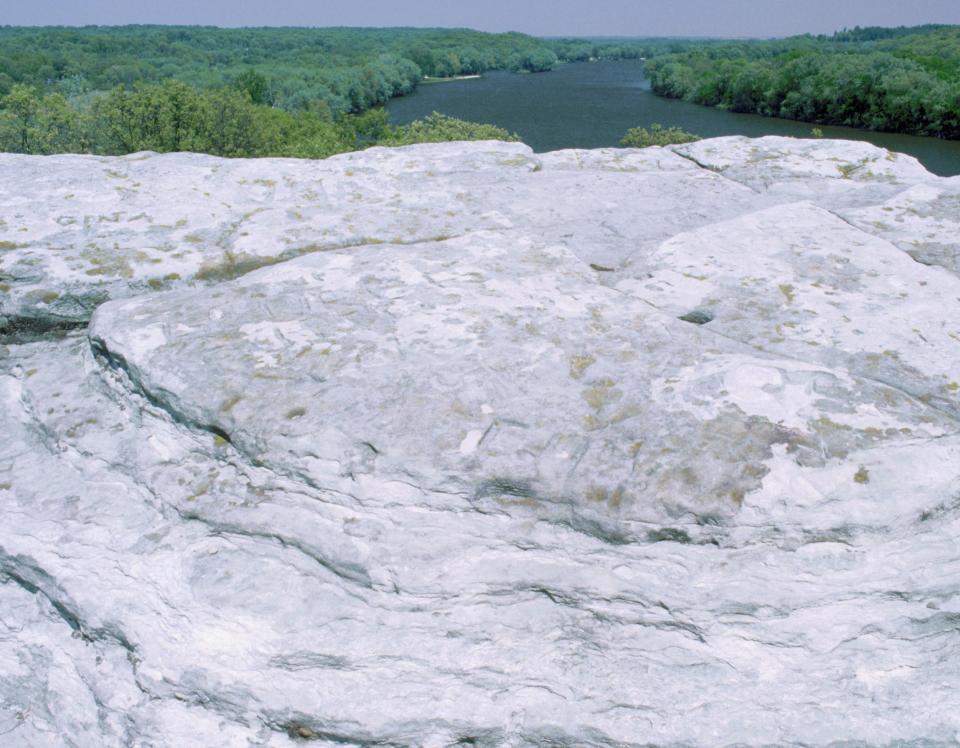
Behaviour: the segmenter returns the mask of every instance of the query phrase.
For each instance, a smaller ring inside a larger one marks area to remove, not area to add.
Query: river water
[[[393,100],[388,106],[393,123],[402,124],[437,111],[464,119],[493,123],[517,133],[537,152],[576,147],[589,148],[615,146],[628,128],[656,123],[679,127],[706,137],[741,135],[751,136],[774,135],[809,137],[813,124],[735,113],[654,96],[638,61],[563,64],[550,73],[523,75],[497,71],[485,74],[482,78],[421,85],[414,94]],[[867,141],[883,147],[917,157],[932,172],[943,176],[960,174],[960,142],[886,133],[873,133],[849,128],[822,126],[826,137]]]

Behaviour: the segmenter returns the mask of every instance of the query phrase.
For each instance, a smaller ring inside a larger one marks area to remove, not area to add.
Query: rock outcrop
[[[911,158],[854,142],[724,138],[665,149],[569,151],[538,155],[519,144],[467,143],[376,149],[319,162],[142,154],[121,158],[0,156],[0,743],[13,746],[578,745],[956,744],[960,730],[960,180],[933,177]]]

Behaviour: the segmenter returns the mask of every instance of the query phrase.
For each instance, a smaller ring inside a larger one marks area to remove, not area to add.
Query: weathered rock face
[[[827,744],[832,742],[954,744],[960,736],[960,179],[933,178],[913,160],[855,142],[724,138],[668,149],[532,153],[523,145],[480,143],[379,149],[318,162],[140,155],[116,159],[0,156],[0,424],[0,743],[16,746],[476,745]]]

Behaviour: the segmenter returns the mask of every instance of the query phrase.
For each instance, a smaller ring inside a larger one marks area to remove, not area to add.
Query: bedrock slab
[[[564,244],[585,261],[613,269],[640,258],[669,236],[769,206],[808,199],[829,210],[844,212],[865,231],[892,239],[930,261],[957,270],[951,219],[960,188],[960,179],[933,178],[913,159],[858,142],[769,139],[723,138],[670,149],[568,151],[538,155],[522,144],[478,143],[369,150],[318,161],[272,159],[228,160],[195,154],[135,154],[121,158],[75,156],[33,157],[0,153],[0,336],[20,340],[83,326],[99,303],[155,290],[216,283],[238,277],[254,269],[318,251],[380,243],[404,244],[453,237],[472,231],[516,228]],[[910,188],[922,187],[917,204],[910,202]],[[863,210],[881,210],[879,219]],[[901,225],[908,236],[894,236]]]
[[[4,205],[1,263],[5,333],[0,359],[0,744],[15,746],[524,746],[956,744],[960,737],[960,299],[954,205],[960,182],[931,176],[910,159],[856,143],[733,138],[668,149],[532,152],[515,144],[447,144],[351,154],[326,161],[227,161],[186,154],[109,159],[0,157],[0,186],[23,197]],[[60,224],[73,199],[81,206],[72,214],[147,217]],[[85,253],[91,242],[105,248],[94,263]]]

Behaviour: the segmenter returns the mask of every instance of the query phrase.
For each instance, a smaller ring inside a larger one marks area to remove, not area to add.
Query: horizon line
[[[759,36],[755,35],[732,36],[688,35],[644,35],[598,34],[583,35],[567,34],[540,34],[515,30],[487,31],[466,26],[383,26],[365,25],[361,26],[339,25],[329,26],[307,25],[248,25],[226,26],[211,24],[172,23],[76,24],[0,24],[0,29],[112,29],[135,28],[181,28],[231,30],[293,29],[302,30],[435,30],[466,31],[495,35],[500,34],[519,34],[533,38],[552,40],[572,39],[583,40],[711,40],[735,41],[756,40],[779,40],[802,36],[821,37],[831,35],[826,33],[800,32],[788,35]],[[915,25],[843,27],[831,33],[835,34],[860,28],[907,29],[934,27],[945,28],[960,27],[960,24],[925,23]]]

